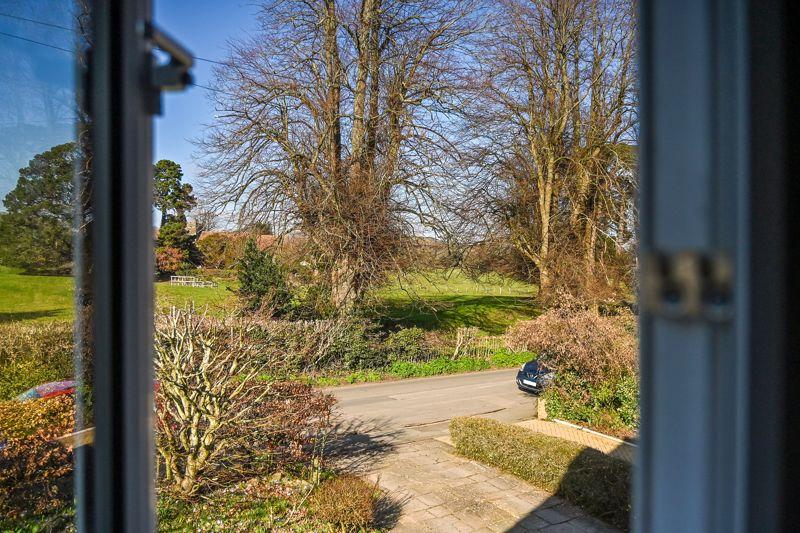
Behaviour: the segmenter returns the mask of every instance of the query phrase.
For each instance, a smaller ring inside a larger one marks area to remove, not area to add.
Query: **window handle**
[[[146,21],[143,26],[143,38],[153,47],[157,48],[169,56],[168,62],[159,64],[153,55],[149,75],[149,90],[150,98],[149,107],[151,114],[161,114],[161,92],[166,91],[179,91],[184,90],[186,86],[192,84],[193,80],[190,70],[194,63],[191,53],[178,42],[160,29],[153,22]]]

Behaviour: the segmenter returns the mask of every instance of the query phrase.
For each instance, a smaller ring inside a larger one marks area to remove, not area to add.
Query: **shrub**
[[[289,287],[281,267],[269,252],[259,250],[254,239],[249,239],[246,245],[243,257],[237,265],[237,275],[239,282],[238,294],[242,298],[247,309],[253,311],[267,309],[277,316],[285,314],[289,311],[292,297]]]
[[[618,379],[638,372],[638,355],[634,321],[631,315],[603,316],[587,310],[564,308],[556,308],[548,311],[533,320],[520,322],[511,328],[506,337],[511,347],[518,349],[530,350],[539,354],[540,360],[556,372],[574,371],[583,379],[594,384],[600,384],[611,379]]]
[[[537,359],[537,354],[529,351],[512,351],[505,349],[497,351],[490,356],[490,359],[492,366],[501,367],[513,367],[521,365],[529,361]]]
[[[43,431],[54,432],[55,437],[60,436],[70,431],[74,424],[74,400],[69,394],[50,398],[45,398],[21,402],[13,401],[0,402],[0,442],[4,439],[20,439],[32,436]]]
[[[22,402],[13,401],[0,403],[0,440],[4,445],[0,450],[0,517],[16,520],[51,513],[69,505],[73,500],[72,477],[73,464],[71,452],[53,439],[71,431],[74,426],[74,403],[70,395]]]
[[[223,437],[226,426],[239,423],[268,392],[267,386],[261,386],[253,399],[250,389],[251,384],[262,385],[253,380],[264,367],[253,362],[251,347],[244,342],[244,327],[241,323],[230,325],[230,330],[224,325],[197,315],[191,310],[173,310],[167,315],[160,316],[157,323],[155,339],[155,368],[159,385],[156,396],[157,414],[157,450],[164,462],[166,482],[187,497],[196,493],[217,458],[232,444]],[[245,397],[253,402],[245,402]]]
[[[156,266],[157,271],[161,274],[173,274],[181,269],[187,264],[188,254],[183,250],[174,247],[164,246],[160,246],[155,250]]]
[[[299,383],[279,383],[258,378],[270,366],[270,361],[257,356],[258,345],[253,336],[254,326],[244,320],[229,317],[220,321],[196,314],[192,309],[183,309],[158,317],[155,342],[156,372],[159,383],[156,395],[157,430],[156,445],[164,467],[164,480],[168,487],[185,497],[193,496],[206,486],[228,482],[268,470],[278,465],[307,460],[316,447],[318,435],[328,429],[333,399]]]
[[[454,418],[450,424],[450,432],[456,450],[459,454],[495,466],[520,477],[579,506],[589,513],[619,528],[627,529],[631,510],[630,494],[631,488],[631,468],[628,463],[573,442],[533,432],[527,429],[484,418]]]
[[[510,345],[536,351],[541,361],[556,373],[553,385],[545,394],[551,416],[585,423],[601,430],[624,435],[638,427],[638,357],[634,321],[631,315],[602,316],[590,311],[573,308],[560,308],[550,310],[533,320],[521,322],[513,327],[506,336]]]
[[[38,435],[8,441],[3,449],[0,449],[0,516],[8,520],[19,520],[27,517],[50,514],[67,506],[73,501],[73,483],[72,478],[73,464],[71,452],[57,442]]]
[[[431,330],[429,331],[425,331],[424,344],[428,349],[432,356],[452,356],[453,352],[453,344],[451,336],[445,332],[437,330]]]
[[[71,323],[61,322],[24,324],[14,323],[0,324],[0,400],[10,399],[30,388],[42,383],[67,379],[73,376],[73,332]]]
[[[237,478],[244,473],[258,474],[279,469],[303,471],[319,463],[325,438],[332,428],[331,416],[335,400],[333,396],[325,394],[306,383],[295,381],[271,382],[268,393],[261,401],[256,403],[250,415],[234,426],[230,426],[225,435],[239,446],[234,454],[223,461],[226,470],[234,470]],[[259,389],[251,388],[250,394],[255,395]]]
[[[441,357],[426,362],[418,363],[403,361],[398,361],[392,364],[389,369],[389,373],[401,378],[421,377],[484,370],[490,368],[490,363],[484,359],[468,358],[452,359]]]
[[[549,416],[584,423],[599,430],[623,437],[630,435],[632,430],[638,428],[639,420],[638,397],[639,388],[637,379],[630,375],[614,381],[610,381],[599,385],[594,385],[583,380],[573,372],[568,372],[557,377],[557,386],[545,391],[544,396],[547,400]]]
[[[357,531],[368,527],[373,523],[380,493],[376,485],[368,482],[357,476],[346,474],[324,481],[313,495],[310,503],[310,507],[316,518],[337,526],[346,531]]]
[[[435,353],[426,344],[426,333],[422,328],[414,327],[401,329],[388,335],[384,343],[384,348],[390,362],[399,361],[407,361],[416,362],[428,359]]]
[[[617,410],[624,425],[631,428],[638,428],[639,424],[639,382],[636,376],[627,375],[616,384],[615,397],[618,406]]]
[[[375,325],[366,321],[342,316],[334,319],[314,320],[267,320],[259,323],[262,352],[280,360],[285,368],[295,371],[304,371],[325,369],[349,369],[353,370],[379,368],[387,365],[386,356],[379,348]]]
[[[379,346],[375,332],[375,325],[364,321],[351,321],[342,331],[340,335],[331,347],[331,359],[335,361],[341,360],[344,367],[349,370],[357,370],[383,368],[389,363],[384,351]]]
[[[299,320],[295,321],[281,320],[266,320],[258,324],[257,334],[261,342],[259,357],[270,357],[280,361],[280,365],[284,368],[291,371],[301,371],[322,368],[330,362],[330,349],[340,334],[341,329],[345,326],[336,320]]]

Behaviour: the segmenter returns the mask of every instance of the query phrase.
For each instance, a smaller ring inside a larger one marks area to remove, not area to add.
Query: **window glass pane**
[[[87,126],[78,106],[78,80],[85,61],[88,21],[87,3],[65,0],[31,2],[11,0],[0,5],[0,226],[0,530],[69,529],[74,521],[75,451],[81,447],[80,432],[91,416],[81,407],[81,376],[91,368],[89,351],[80,349],[84,328],[81,317],[89,315],[79,288],[81,268],[77,252],[89,219],[84,177],[89,163]]]

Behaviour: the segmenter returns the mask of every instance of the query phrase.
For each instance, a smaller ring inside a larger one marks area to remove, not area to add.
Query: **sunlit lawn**
[[[416,326],[429,330],[436,329],[454,330],[460,327],[476,327],[490,334],[500,334],[516,321],[534,317],[538,312],[534,299],[537,290],[535,286],[496,274],[484,275],[474,280],[459,269],[410,275],[395,279],[374,294],[383,305],[380,311],[385,317],[383,321],[389,325]]]
[[[197,308],[201,310],[207,309],[212,314],[231,308],[235,305],[234,294],[228,287],[233,287],[233,281],[216,280],[219,286],[213,288],[206,288],[179,286],[172,286],[167,282],[160,282],[156,284],[156,306],[161,308],[172,306],[182,307],[192,303]]]
[[[477,327],[489,334],[500,334],[517,320],[530,318],[538,314],[534,299],[536,292],[535,286],[493,274],[473,279],[458,270],[448,270],[409,275],[394,279],[390,284],[375,291],[379,314],[386,325],[418,326],[427,329],[455,330],[459,327]],[[0,267],[0,322],[36,320],[67,320],[73,317],[73,277],[23,275],[6,267]],[[191,302],[198,308],[208,308],[212,314],[234,305],[233,293],[227,289],[231,282],[219,281],[219,286],[215,288],[172,286],[167,282],[156,282],[156,307],[184,306]]]
[[[70,320],[73,315],[73,294],[74,278],[65,276],[37,276],[23,275],[12,269],[0,266],[0,322],[21,321]],[[213,312],[232,304],[232,294],[227,288],[229,282],[220,281],[217,288],[205,288],[170,286],[168,282],[156,282],[157,307],[183,306],[193,301],[196,307],[203,308],[207,306]]]

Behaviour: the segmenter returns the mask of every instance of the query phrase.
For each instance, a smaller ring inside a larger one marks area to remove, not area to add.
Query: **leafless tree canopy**
[[[489,28],[475,42],[477,68],[467,109],[469,135],[472,145],[470,164],[473,177],[463,212],[468,220],[486,222],[490,236],[508,240],[538,275],[541,296],[549,293],[555,284],[591,296],[610,297],[623,283],[630,283],[634,214],[636,108],[635,89],[635,5],[627,0],[503,0],[496,3]]]
[[[344,307],[358,300],[413,245],[415,228],[449,226],[455,212],[463,230],[481,228],[483,241],[501,241],[526,263],[546,296],[556,286],[609,299],[631,283],[634,211],[636,111],[635,87],[635,6],[631,0],[471,0],[448,2],[430,0],[270,0],[262,3],[259,35],[234,45],[227,65],[217,69],[216,122],[201,144],[206,164],[205,198],[219,209],[234,204],[244,221],[269,221],[279,232],[298,230],[305,234],[336,305]]]
[[[216,124],[201,144],[206,160],[205,195],[218,207],[235,204],[244,220],[269,220],[280,231],[302,230],[327,277],[334,303],[344,307],[361,298],[365,290],[391,267],[419,225],[434,222],[436,190],[456,153],[450,140],[463,55],[458,46],[476,30],[476,5],[471,1],[450,2],[426,0],[270,0],[261,4],[259,35],[235,45],[226,66],[217,69]]]

